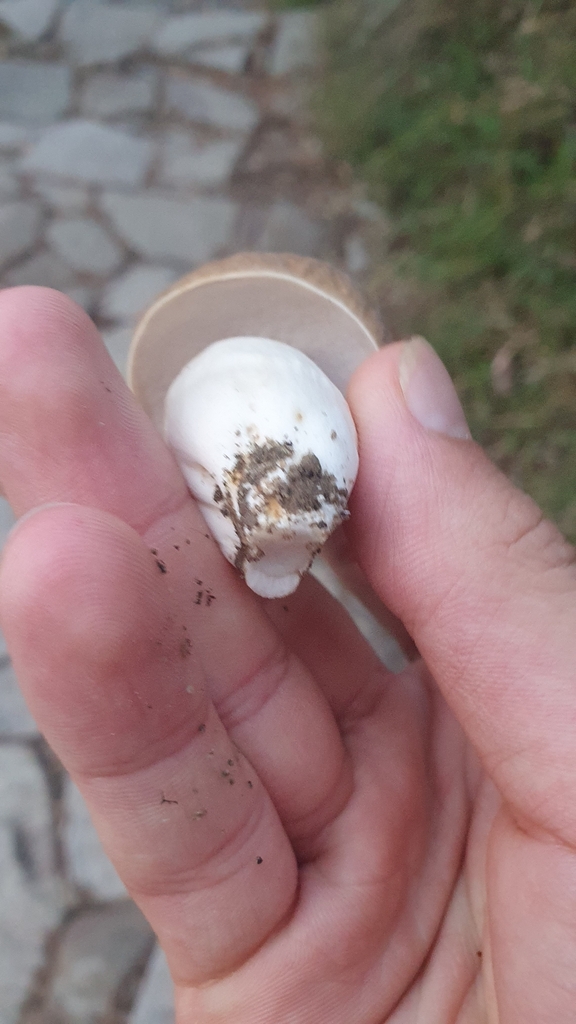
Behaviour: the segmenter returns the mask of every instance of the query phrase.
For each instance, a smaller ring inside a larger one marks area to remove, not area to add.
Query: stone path
[[[274,17],[244,4],[212,0],[206,8],[188,0],[151,3],[90,0],[0,0],[0,286],[34,284],[61,289],[82,305],[96,321],[118,366],[123,369],[134,319],[158,292],[199,262],[246,248],[294,252],[330,259],[361,276],[368,262],[362,238],[377,215],[341,172],[325,164],[319,144],[307,127],[305,109],[306,78],[314,69],[315,16],[301,11]],[[22,699],[4,643],[0,635],[0,1024],[169,1024],[173,1019],[172,993],[166,966],[149,930],[102,851],[79,794],[45,745]],[[10,508],[0,498],[0,548],[12,523]]]

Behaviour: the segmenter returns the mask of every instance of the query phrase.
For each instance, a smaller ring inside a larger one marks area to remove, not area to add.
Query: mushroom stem
[[[249,587],[262,597],[275,598],[291,594],[331,533],[347,516],[346,505],[356,477],[358,466],[356,431],[347,403],[339,390],[311,359],[291,346],[263,337],[230,338],[211,344],[185,366],[172,383],[166,395],[164,427],[166,440],[175,453],[190,490],[199,502],[208,525],[226,558],[240,571]]]

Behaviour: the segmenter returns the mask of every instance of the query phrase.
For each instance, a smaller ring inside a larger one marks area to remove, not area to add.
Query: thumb
[[[349,398],[360,439],[360,471],[352,502],[353,536],[359,560],[384,603],[403,621],[493,779],[517,812],[547,830],[570,829],[569,842],[576,839],[576,822],[566,823],[566,807],[573,803],[576,780],[574,741],[576,721],[575,661],[576,657],[576,573],[573,549],[527,496],[516,489],[491,463],[470,437],[463,412],[447,372],[432,348],[420,338],[384,348],[359,368],[351,384]]]

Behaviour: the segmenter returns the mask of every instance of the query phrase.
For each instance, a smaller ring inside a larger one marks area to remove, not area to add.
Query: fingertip
[[[385,347],[361,365],[351,383],[350,396],[351,405],[358,409],[360,416],[369,402],[377,402],[379,415],[383,413],[382,403],[386,403],[395,414],[410,418],[415,426],[446,437],[466,441],[471,440],[470,430],[454,384],[444,364],[432,346],[423,337],[415,336]]]
[[[72,504],[51,504],[25,517],[10,537],[0,569],[0,617],[19,683],[38,725],[65,762],[81,774],[107,773],[125,762],[133,766],[144,765],[178,747],[194,730],[194,709],[205,702],[205,695],[196,686],[191,694],[185,687],[196,662],[191,648],[182,653],[182,624],[168,578],[159,569],[156,557],[132,528],[107,512]]]
[[[412,516],[415,497],[418,487],[418,470],[426,461],[427,436],[408,411],[400,383],[399,372],[403,343],[396,342],[381,349],[363,363],[354,374],[349,386],[348,399],[357,428],[360,460],[358,475],[350,503],[352,515],[348,530],[358,558],[382,598],[382,591],[374,574],[381,572],[384,555],[394,545],[397,526],[407,526]],[[402,523],[396,523],[397,516],[401,516]],[[418,540],[415,532],[412,540]]]
[[[69,498],[87,506],[102,505],[131,523],[147,523],[162,508],[182,500],[186,485],[161,439],[127,387],[89,316],[66,296],[49,288],[23,287],[0,292],[0,484],[17,514],[46,501]]]
[[[384,402],[400,413],[404,403],[399,380],[399,364],[403,346],[403,342],[399,341],[384,346],[361,363],[351,378],[348,389],[347,398],[355,418],[364,419],[373,403],[377,403],[380,410]]]
[[[45,522],[51,522],[51,510],[60,508],[63,503],[46,503],[30,509],[18,518],[8,533],[0,555],[0,616],[5,605],[9,603],[7,595],[12,596],[13,592],[12,582],[17,583],[23,578],[28,578],[25,571],[26,563],[21,560],[26,559],[27,551],[32,547],[36,547],[36,540],[41,538]],[[46,548],[40,543],[37,557],[34,560],[34,568],[40,567],[42,553]]]
[[[472,440],[454,386],[436,353],[423,339],[415,338],[383,348],[360,367],[351,383],[350,399],[359,434],[360,468],[351,503],[351,532],[359,558],[379,594],[412,631],[428,620],[445,590],[461,594],[462,615],[482,614],[481,580],[485,581],[487,593],[498,587],[510,600],[525,587],[528,577],[536,589],[551,565],[564,566],[571,560],[562,537],[527,495],[515,487]],[[477,612],[469,609],[477,601]]]
[[[89,323],[92,322],[80,305],[62,291],[50,287],[31,285],[22,285],[0,289],[0,315],[17,315],[24,318],[30,315],[35,316],[40,312],[46,315],[55,315],[64,318],[83,320]]]
[[[60,549],[62,537],[59,526],[63,522],[59,505],[51,503],[31,509],[17,520],[7,537],[0,561],[0,621],[14,661],[18,663],[21,650],[25,655],[33,636],[37,640],[42,621],[46,622],[44,611],[47,594],[51,594],[49,608],[53,610],[58,584],[53,571],[56,566],[65,567],[60,558]],[[66,525],[70,524],[66,516]]]
[[[66,336],[78,337],[78,333],[99,336],[96,327],[85,311],[66,294],[55,289],[39,286],[25,285],[0,290],[0,320],[3,325],[0,352],[6,351],[6,343],[13,339],[21,345],[41,345],[48,342],[54,330],[63,331]]]
[[[66,637],[70,656],[72,638],[86,658],[99,656],[98,637],[102,637],[108,651],[132,629],[141,630],[138,615],[146,622],[146,603],[143,596],[153,569],[141,540],[132,529],[114,517],[99,510],[69,503],[50,503],[31,510],[18,521],[9,535],[0,566],[0,615],[7,638],[16,660],[26,661],[29,650],[51,650],[56,657],[58,646]]]

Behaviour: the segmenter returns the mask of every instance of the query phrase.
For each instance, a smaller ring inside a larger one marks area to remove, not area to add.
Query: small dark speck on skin
[[[160,800],[161,805],[165,804],[174,805],[178,805],[178,801],[176,800],[171,800],[166,798],[163,792],[161,795],[161,802]]]
[[[168,571],[166,566],[164,562],[160,559],[156,559],[156,563],[159,569],[162,574],[167,574]]]
[[[197,586],[202,586],[202,581],[198,579],[195,579],[195,582]]]
[[[232,759],[228,759],[227,763],[230,767],[234,766],[234,760]]]
[[[477,953],[477,957],[481,959],[483,955],[481,950],[478,950]]]
[[[257,856],[257,861],[256,861],[258,865],[262,864],[263,862],[263,858],[259,856],[258,858]]]
[[[222,777],[226,777],[225,778],[229,777],[231,773],[230,772],[226,770],[222,770],[221,773]]]
[[[156,549],[151,549],[151,553],[155,556],[159,555],[158,554],[158,550]]]
[[[150,704],[146,704],[147,709],[152,710],[153,708],[154,707]]]
[[[205,733],[206,729],[206,725],[203,723],[199,725],[198,730],[199,733]]]
[[[229,779],[229,784],[232,785],[236,784],[235,783],[234,777]]]
[[[187,637],[182,639],[179,649],[181,657],[184,659],[190,657],[192,653],[192,644],[191,640]]]
[[[211,540],[209,539],[211,539],[209,534],[204,534],[205,539]]]
[[[288,605],[284,605],[282,606],[284,611],[287,612],[289,611],[289,609]]]
[[[253,789],[253,785],[252,781],[248,780],[247,784],[249,788]]]
[[[336,431],[333,430],[331,433],[331,438],[332,440],[336,440],[337,439],[337,435]]]
[[[174,549],[177,551],[181,550],[180,549],[180,546],[178,545],[173,545]]]

